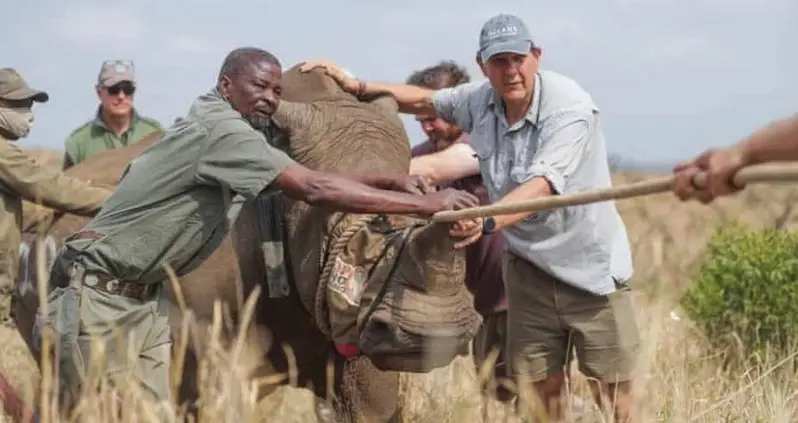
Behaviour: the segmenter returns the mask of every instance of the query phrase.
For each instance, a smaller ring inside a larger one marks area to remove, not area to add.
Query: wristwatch
[[[483,223],[482,234],[484,235],[493,233],[495,229],[496,225],[495,219],[492,217],[487,217],[483,219]]]

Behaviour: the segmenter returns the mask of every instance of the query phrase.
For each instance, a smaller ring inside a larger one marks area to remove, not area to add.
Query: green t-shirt
[[[65,152],[62,168],[66,169],[88,158],[94,154],[102,151],[124,147],[130,143],[139,141],[154,132],[163,130],[162,126],[157,120],[142,116],[134,109],[129,129],[118,137],[105,125],[100,116],[99,109],[95,118],[74,130],[67,138],[65,142]]]
[[[274,192],[269,186],[278,175],[295,162],[284,153],[270,145],[263,133],[255,130],[214,90],[196,99],[186,118],[176,121],[161,138],[130,163],[116,189],[97,215],[84,229],[105,234],[102,238],[94,240],[80,239],[68,241],[69,246],[81,251],[82,261],[88,270],[109,274],[121,280],[155,284],[166,279],[166,273],[162,266],[166,262],[181,276],[198,267],[220,244],[228,230],[227,216],[233,196],[237,194],[250,201],[263,191]]]

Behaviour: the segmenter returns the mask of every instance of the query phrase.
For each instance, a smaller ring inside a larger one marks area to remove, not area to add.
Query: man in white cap
[[[76,128],[66,139],[63,169],[67,169],[73,165],[85,160],[95,153],[106,150],[120,148],[136,142],[156,131],[162,131],[162,125],[156,120],[139,114],[133,106],[133,99],[136,88],[136,78],[134,64],[131,60],[109,60],[104,62],[99,72],[96,90],[100,103],[95,118]]]
[[[596,400],[604,407],[607,399],[613,404],[617,421],[630,422],[634,399],[631,384],[640,340],[629,281],[632,275],[631,250],[623,223],[613,201],[533,213],[519,213],[484,218],[483,233],[503,232],[507,246],[504,274],[508,304],[507,365],[511,375],[531,382],[552,420],[562,419],[567,366],[577,352],[580,370],[589,377]],[[325,61],[304,62],[301,71],[322,68],[348,92],[358,95],[390,92],[398,102],[400,112],[417,115],[438,116],[469,133],[468,143],[475,156],[461,159],[474,165],[457,164],[464,174],[452,175],[456,179],[480,172],[492,203],[496,204],[609,187],[611,183],[601,116],[591,96],[576,81],[555,72],[540,69],[541,48],[535,44],[524,22],[517,15],[501,14],[489,18],[481,30],[476,60],[487,79],[437,90],[417,86],[366,82],[346,76],[335,64]]]

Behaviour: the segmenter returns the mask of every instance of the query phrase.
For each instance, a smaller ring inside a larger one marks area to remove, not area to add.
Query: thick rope
[[[445,211],[437,213],[430,219],[434,222],[450,222],[463,219],[520,213],[539,212],[558,208],[612,200],[631,198],[667,192],[671,190],[675,179],[673,175],[616,187],[592,190],[574,194],[552,196],[503,204],[496,204],[463,209],[455,211]],[[798,164],[777,164],[773,163],[747,167],[739,170],[732,181],[739,186],[753,183],[798,181]],[[695,185],[699,187],[705,187],[707,183],[707,175],[699,174],[694,180]]]
[[[320,276],[315,297],[314,316],[318,327],[326,336],[330,337],[332,333],[327,313],[326,291],[331,275],[332,268],[337,257],[355,235],[369,222],[375,217],[372,215],[364,215],[350,223],[342,233],[338,234],[334,231],[329,236],[335,240],[332,247],[326,255],[322,253],[321,258],[328,257],[323,266]]]

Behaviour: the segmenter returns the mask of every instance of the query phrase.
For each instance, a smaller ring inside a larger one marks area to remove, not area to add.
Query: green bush
[[[710,341],[720,348],[732,347],[746,359],[758,359],[766,355],[782,356],[795,343],[794,335],[798,329],[798,232],[771,229],[755,230],[738,223],[733,223],[715,231],[708,244],[696,278],[682,297],[682,305],[688,315],[705,333]]]

